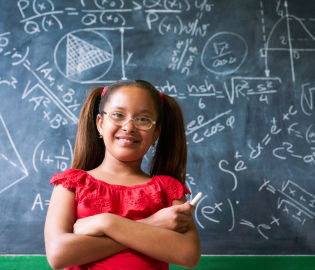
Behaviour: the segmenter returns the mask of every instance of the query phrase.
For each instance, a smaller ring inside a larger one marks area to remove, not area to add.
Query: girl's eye
[[[145,117],[138,117],[137,120],[141,122],[150,122],[150,119]]]
[[[116,118],[125,118],[125,116],[123,114],[119,113],[111,113],[111,117]]]

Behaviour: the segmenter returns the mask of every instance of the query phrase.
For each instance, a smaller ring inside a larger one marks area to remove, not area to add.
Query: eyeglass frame
[[[156,124],[156,121],[154,121],[150,118],[148,117],[144,117],[150,120],[151,121],[151,125],[150,128],[145,129],[141,128],[139,128],[135,125],[135,121],[137,118],[141,118],[139,117],[130,118],[124,123],[126,124],[121,125],[113,123],[110,119],[111,119],[109,115],[110,115],[110,113],[103,111],[101,112],[104,113],[106,115],[107,115],[109,121],[115,125],[119,126],[123,126],[127,124],[130,120],[133,120],[133,125],[137,128],[143,130],[147,130],[151,129],[154,124]]]

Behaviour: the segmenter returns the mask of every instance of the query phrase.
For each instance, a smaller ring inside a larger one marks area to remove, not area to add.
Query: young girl
[[[187,151],[184,124],[181,110],[177,102],[171,97],[157,91],[154,86],[147,82],[139,80],[121,80],[105,88],[95,87],[90,92],[81,112],[75,146],[72,168],[52,177],[51,184],[55,185],[50,202],[45,225],[45,242],[48,261],[54,269],[66,268],[71,270],[88,269],[156,269],[160,270],[169,269],[169,263],[191,268],[198,264],[200,257],[200,242],[191,213],[196,208],[186,202],[185,194],[191,194],[185,186]],[[150,176],[141,170],[141,162],[150,147],[154,147],[157,140],[154,156],[150,164]]]

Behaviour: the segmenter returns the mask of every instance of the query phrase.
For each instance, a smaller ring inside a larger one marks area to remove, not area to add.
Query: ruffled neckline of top
[[[131,186],[116,185],[110,184],[95,178],[84,170],[72,168],[60,173],[55,174],[52,178],[50,184],[60,183],[65,188],[75,188],[75,200],[90,206],[95,214],[104,213],[112,213],[132,219],[145,218],[165,207],[171,206],[174,199],[178,200],[186,194],[190,194],[189,190],[177,180],[169,176],[161,175],[153,176],[150,181],[145,183]]]
[[[90,181],[98,183],[108,188],[115,189],[128,189],[126,190],[142,188],[148,186],[152,185],[155,181],[158,176],[153,176],[148,182],[131,186],[118,185],[114,184],[110,184],[102,180],[97,179],[91,175],[87,172],[83,170],[79,169],[72,169],[74,168],[69,169],[70,172],[79,173],[85,175],[86,179],[90,180]]]

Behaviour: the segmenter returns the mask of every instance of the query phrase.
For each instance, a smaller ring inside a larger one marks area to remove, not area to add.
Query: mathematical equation
[[[272,214],[268,217],[264,217],[265,221],[263,223],[257,224],[244,218],[235,216],[235,207],[239,207],[243,202],[238,200],[233,201],[229,198],[224,201],[215,201],[211,205],[208,201],[213,201],[207,194],[203,196],[196,206],[196,210],[194,214],[195,220],[201,229],[206,229],[205,221],[209,221],[213,224],[219,225],[223,222],[227,222],[227,213],[230,221],[227,231],[232,232],[239,225],[245,226],[250,228],[256,230],[258,234],[266,240],[270,239],[270,230],[281,229],[281,225],[285,218],[281,215],[282,211],[292,218],[292,221],[303,226],[307,220],[312,220],[315,215],[314,207],[315,203],[315,196],[304,189],[297,184],[290,180],[284,182],[281,189],[277,189],[271,185],[271,181],[263,179],[263,184],[258,188],[258,192],[267,191],[273,195],[278,197],[277,203],[274,210],[278,211],[278,215]]]
[[[71,168],[72,161],[73,157],[73,148],[70,141],[67,139],[65,144],[62,144],[60,151],[58,154],[54,154],[52,150],[47,150],[53,144],[45,142],[45,140],[40,141],[35,148],[33,154],[33,167],[36,172],[40,172],[38,168],[49,167],[53,166],[57,172],[61,172]]]

